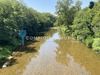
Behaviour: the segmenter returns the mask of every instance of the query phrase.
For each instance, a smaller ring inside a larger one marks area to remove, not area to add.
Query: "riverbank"
[[[23,50],[22,47],[23,48],[21,44],[21,37],[18,41],[17,39],[16,45],[12,45],[2,46],[0,48],[0,68],[2,68],[3,64],[9,61],[11,61],[7,58],[11,56],[16,57],[17,56],[16,53],[19,52],[26,51],[26,50]],[[41,32],[39,32],[37,36],[46,36],[48,34],[44,34],[49,31],[50,31],[51,28],[47,28],[45,29]],[[25,44],[24,48],[25,47],[24,49],[26,48],[26,49],[30,50],[25,46],[28,45],[32,43],[36,42],[36,40],[34,40],[34,39],[30,41],[31,40],[26,40],[26,37],[25,39]],[[31,48],[30,51],[31,53]],[[18,55],[20,55],[19,53]],[[27,51],[27,52],[28,52],[29,51]],[[13,55],[13,53],[14,53],[14,54]],[[21,49],[20,49],[20,48],[21,48]]]
[[[14,49],[15,48],[20,45],[21,45],[21,40],[17,42],[16,45],[12,45],[0,46],[0,69],[4,63],[8,61],[8,56],[9,58],[12,54]]]
[[[95,53],[100,54],[99,50],[100,46],[98,45],[100,41],[100,38],[93,38],[93,36],[90,37],[89,34],[87,37],[89,38],[87,38],[83,41],[81,37],[82,36],[74,36],[73,32],[70,32],[70,34],[66,32],[68,31],[66,28],[66,26],[61,26],[59,27],[60,29],[62,34],[64,35],[71,36],[83,43],[88,47],[92,49]]]
[[[13,56],[15,57],[11,60],[11,61],[9,66],[6,68],[4,68],[0,69],[0,75],[6,75],[4,74],[9,75],[16,75],[16,73],[22,75],[20,74],[24,71],[22,70],[26,68],[24,67],[30,62],[32,57],[36,57],[39,53],[39,51],[41,44],[43,44],[44,43],[46,39],[36,39],[38,40],[34,40],[34,42],[31,42],[32,40],[29,42],[27,41],[24,46],[20,46],[22,45],[16,47],[14,50],[15,52],[19,52]],[[57,32],[56,31],[55,29],[49,30],[51,29],[46,29],[46,31],[40,33],[44,35],[43,38],[44,36],[47,37],[45,36],[52,37],[53,33]],[[21,70],[19,72],[19,66]],[[6,70],[7,73],[5,73]]]

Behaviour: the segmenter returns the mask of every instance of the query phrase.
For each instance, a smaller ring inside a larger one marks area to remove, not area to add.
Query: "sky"
[[[25,4],[26,5],[29,7],[30,7],[38,11],[39,12],[50,12],[48,13],[54,14],[56,10],[55,11],[55,7],[56,5],[58,0],[23,0],[23,1]],[[90,1],[98,2],[97,1],[99,0],[79,0],[83,2],[82,7],[81,5],[82,9],[88,6]],[[73,0],[75,2],[78,0]]]

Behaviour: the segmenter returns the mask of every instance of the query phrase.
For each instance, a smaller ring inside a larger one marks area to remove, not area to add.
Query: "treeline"
[[[81,9],[81,6],[82,2],[78,0],[75,4],[75,6],[73,6],[73,1],[71,0],[59,0],[57,3],[56,7],[56,11],[57,17],[58,17],[56,23],[55,21],[55,25],[62,26],[64,26],[66,28],[65,32],[67,35],[71,35],[75,37],[77,39],[83,42],[88,46],[92,48],[97,52],[100,53],[100,0],[97,2],[95,2],[91,1],[89,6],[83,9]]]
[[[56,20],[55,16],[49,13],[42,13],[38,12],[35,10],[31,8],[29,8],[22,3],[16,0],[0,0],[0,61],[6,59],[11,53],[12,52],[12,48],[13,48],[20,44],[21,42],[21,38],[20,38],[18,33],[23,29],[27,31],[27,36],[37,36],[39,33],[40,32],[44,30],[45,28],[52,27],[54,22],[56,21]]]

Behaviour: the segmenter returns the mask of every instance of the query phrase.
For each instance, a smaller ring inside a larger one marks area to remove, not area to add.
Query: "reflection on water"
[[[57,40],[61,40],[60,39],[59,33],[55,33],[52,38],[49,38],[51,39],[45,41],[45,43],[41,45],[41,47],[39,51],[39,56],[38,54],[37,58],[33,58],[30,64],[28,66],[27,64],[26,71],[25,69],[23,75],[90,75],[90,73],[86,71],[87,70],[83,67],[79,67],[81,66],[77,63],[75,63],[73,57],[71,56],[67,53],[63,51],[62,53],[62,51],[58,51],[60,47],[59,46],[57,43]]]
[[[86,47],[86,45],[70,37],[70,39],[65,39],[67,40],[63,39],[60,39],[60,41],[65,41],[63,42],[58,42],[56,43],[60,46],[57,48],[56,54],[58,55],[56,57],[57,61],[67,66],[68,67],[67,71],[69,68],[71,72],[72,70],[73,74],[71,75],[100,75],[100,56],[94,53],[90,48]],[[66,56],[67,54],[67,58]],[[70,75],[70,73],[68,74]]]
[[[46,39],[39,39],[34,42],[28,42],[27,45],[20,47],[20,46],[15,49],[19,51],[20,51],[21,56],[17,56],[13,59],[16,60],[14,62],[12,61],[14,63],[11,63],[12,65],[6,68],[2,69],[0,69],[0,75],[23,75],[23,72],[26,67],[26,65],[28,65],[31,61],[32,58],[36,58],[39,54],[39,50],[42,43],[43,44],[44,43]],[[47,36],[52,37],[53,35],[56,31],[57,30],[49,30],[46,32],[42,32],[43,35]]]
[[[47,32],[46,36],[50,36],[52,38],[47,39],[37,40],[39,42],[30,43],[32,44],[27,45],[27,49],[26,46],[24,49],[24,47],[20,50],[28,49],[32,51],[33,51],[35,47],[36,52],[22,52],[21,51],[22,55],[21,57],[16,57],[16,59],[18,63],[7,68],[3,69],[0,70],[0,75],[100,75],[100,56],[94,53],[91,49],[87,48],[84,44],[70,37],[66,39],[64,38],[61,38],[62,34],[61,36],[58,31],[57,34],[55,30],[52,30]],[[65,35],[63,36],[65,37]]]
[[[58,64],[56,63],[54,62],[56,62],[55,57],[56,57],[56,53],[53,51],[58,49],[55,48],[60,46],[53,41],[59,39],[59,37],[58,33],[55,33],[51,39],[50,37],[50,39],[45,41],[43,45],[42,43],[40,50],[39,51],[39,56],[38,54],[37,58],[33,58],[31,62],[26,68],[26,69],[23,74],[24,75],[50,75],[48,74],[52,75],[51,74],[53,71],[54,69],[55,71]]]

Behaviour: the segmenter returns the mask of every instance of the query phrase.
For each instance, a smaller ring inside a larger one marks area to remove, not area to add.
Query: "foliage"
[[[80,36],[80,40],[84,42],[85,42],[85,40],[88,36],[92,36],[93,35],[93,31],[91,29],[91,22],[92,18],[91,20],[91,14],[89,12],[91,11],[86,11],[83,10],[79,11],[77,16],[75,18],[73,23],[75,24],[72,26],[73,32],[73,36]]]
[[[58,1],[56,7],[56,13],[58,17],[58,18],[57,22],[58,20],[58,25],[63,25],[68,27],[69,29],[69,23],[71,26],[73,19],[73,14],[75,14],[76,13],[75,10],[76,12],[75,7],[70,8],[70,7],[73,2],[72,0],[60,0],[62,1]],[[73,13],[71,12],[73,11]],[[71,15],[72,15],[72,16],[71,17]],[[73,10],[72,10],[72,9],[73,9]]]
[[[92,48],[93,46],[93,50],[100,52],[100,38],[95,38],[93,44]]]
[[[72,28],[71,27],[73,24],[74,19],[77,14],[77,13],[81,8],[81,6],[82,2],[78,0],[75,5],[76,6],[72,6],[73,1],[71,0],[59,0],[57,3],[56,8],[56,12],[57,16],[56,25],[61,26],[65,26],[66,28],[65,32],[68,36],[69,35],[72,33]]]
[[[35,36],[39,34],[38,33],[42,31],[46,28],[51,27],[53,27],[53,23],[56,21],[56,17],[53,15],[49,13],[40,13],[35,10],[31,8],[29,8],[22,3],[16,0],[0,0],[0,44],[1,48],[3,48],[0,52],[0,61],[4,56],[4,59],[6,55],[4,54],[8,54],[7,56],[9,55],[9,51],[7,47],[6,49],[5,46],[9,45],[10,48],[10,46],[14,46],[14,47],[18,45],[19,45],[20,39],[19,35],[17,34],[21,31],[19,30],[25,29],[27,31],[27,35],[31,36]]]
[[[100,10],[99,10],[93,19],[92,23],[94,34],[95,32],[95,37],[99,38],[100,36]]]
[[[55,21],[55,16],[51,15],[53,14],[47,13],[40,13],[35,10],[31,8],[27,8],[26,6],[19,2],[15,0],[11,1],[13,0],[8,0],[4,1],[0,0],[0,12],[1,10],[0,15],[0,38],[1,36],[0,40],[0,44],[4,45],[7,44],[5,45],[13,44],[12,41],[14,41],[17,37],[19,40],[18,33],[19,31],[23,29],[27,30],[27,35],[38,35],[38,32],[43,30],[45,28],[53,26],[53,24]]]
[[[78,0],[75,4],[75,6],[78,11],[82,9],[81,8],[82,2]]]
[[[9,48],[0,48],[0,63],[2,60],[6,60],[9,55],[10,57],[11,51],[7,49]]]
[[[56,11],[57,16],[58,14],[57,18],[58,17],[56,21],[56,25],[58,22],[58,26],[65,26],[65,32],[66,34],[74,36],[75,38],[85,43],[87,46],[92,47],[93,47],[94,50],[98,50],[100,53],[100,0],[97,1],[99,2],[95,2],[91,1],[89,7],[87,7],[83,9],[81,9],[81,6],[82,2],[78,0],[75,4],[75,6],[71,6],[73,1],[71,0],[61,0],[57,2]]]
[[[90,47],[92,47],[93,39],[95,39],[91,36],[88,36],[85,41],[86,45]]]

